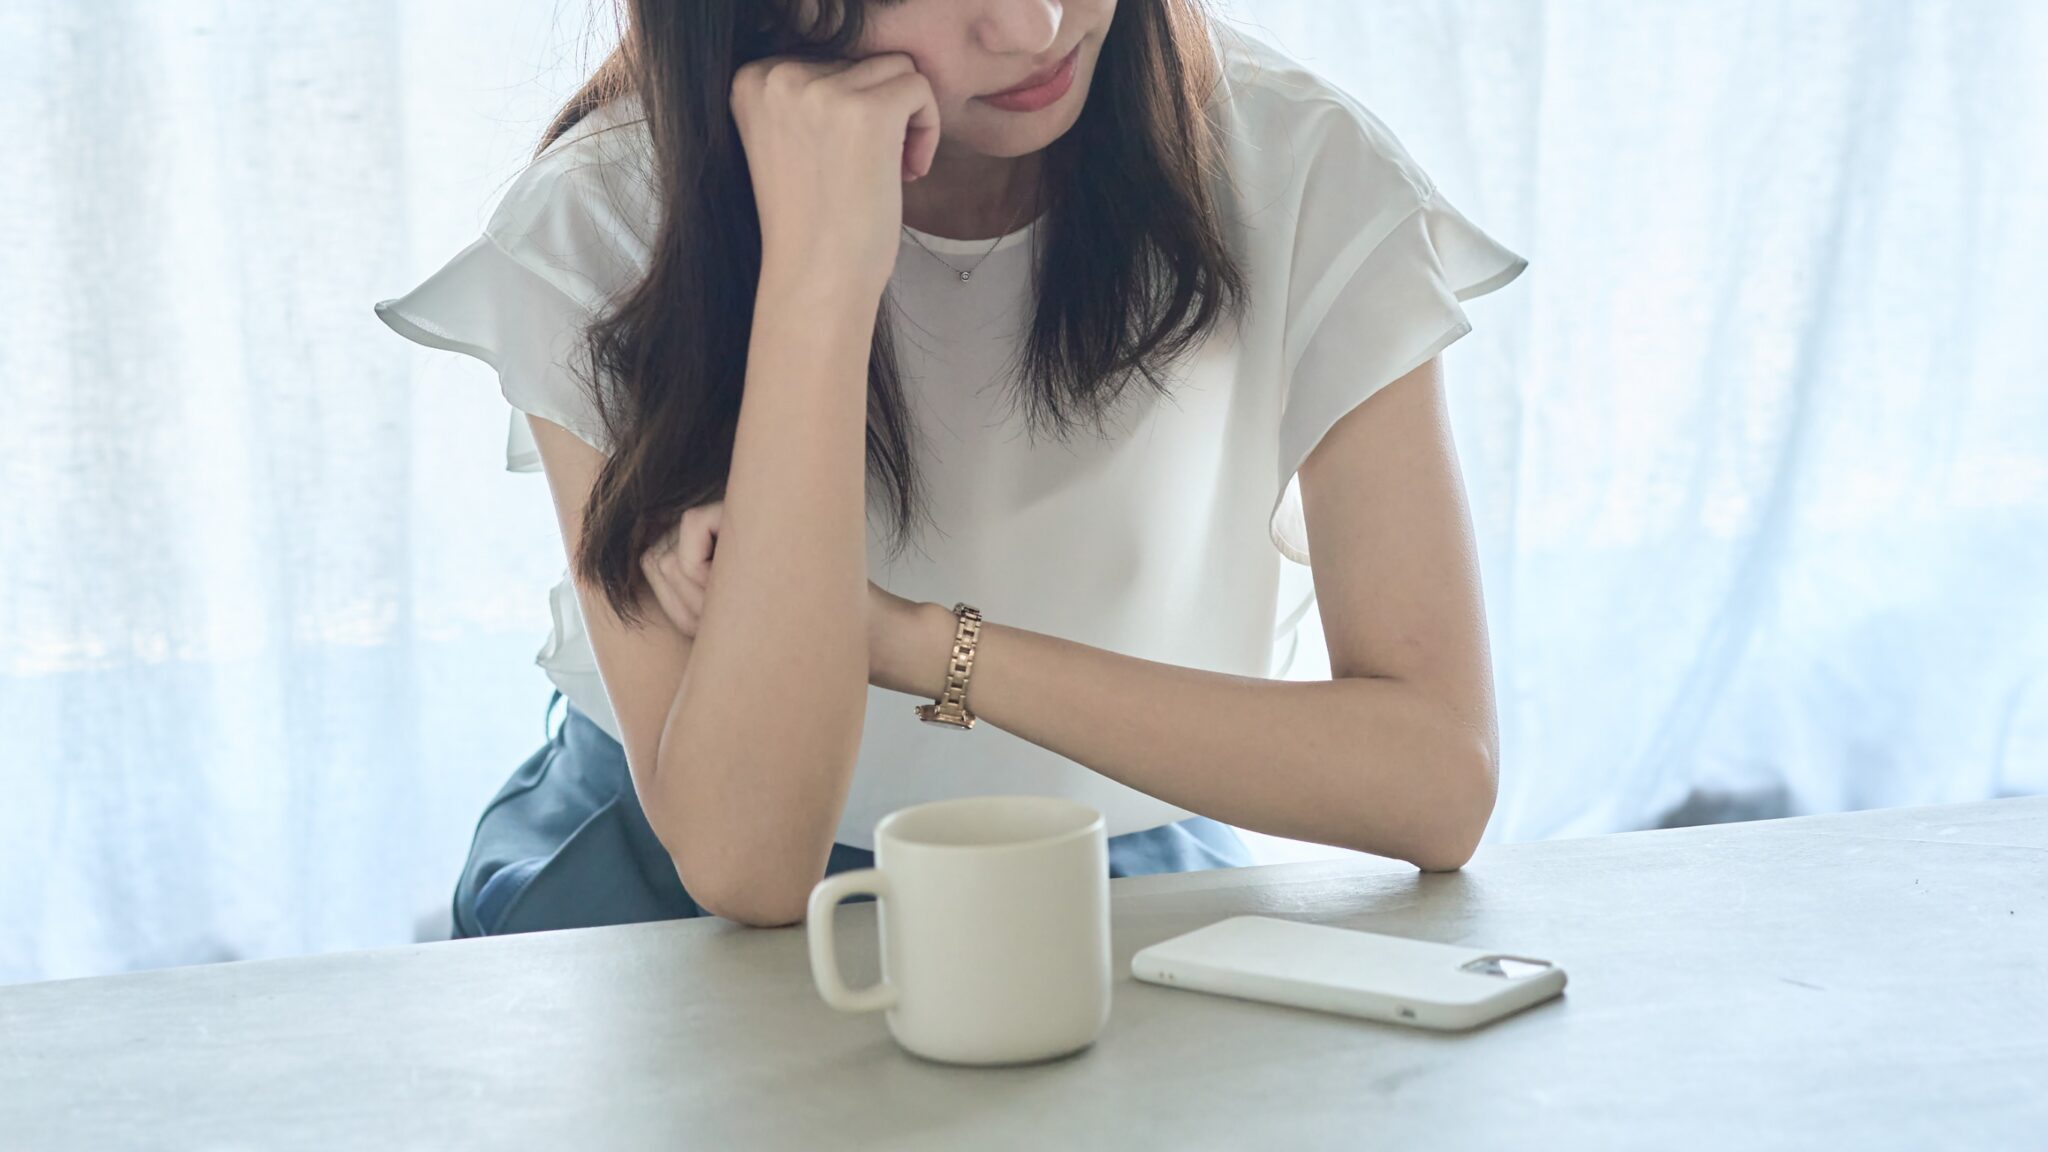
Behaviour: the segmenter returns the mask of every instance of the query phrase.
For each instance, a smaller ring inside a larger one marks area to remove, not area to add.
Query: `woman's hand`
[[[709,582],[716,540],[722,521],[722,500],[687,509],[678,519],[676,524],[641,555],[642,570],[665,614],[678,631],[694,641]]]
[[[730,102],[750,171],[762,231],[764,276],[772,267],[808,278],[841,276],[878,296],[888,279],[900,244],[903,184],[928,172],[939,138],[938,110],[929,84],[905,53],[885,53],[850,62],[774,57],[749,62],[736,71]]]
[[[673,528],[642,555],[642,568],[663,612],[679,632],[694,641],[714,566],[715,546],[722,522],[722,500],[686,510]],[[878,661],[891,650],[888,641],[895,636],[908,613],[916,611],[916,603],[888,592],[869,580],[866,607],[866,623],[870,656],[871,681],[879,672]]]

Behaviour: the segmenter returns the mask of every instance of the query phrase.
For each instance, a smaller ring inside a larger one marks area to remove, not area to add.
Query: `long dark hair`
[[[661,211],[648,274],[586,332],[595,379],[585,380],[613,448],[590,494],[572,564],[581,582],[599,587],[622,620],[639,621],[640,557],[687,508],[723,498],[741,400],[754,297],[761,256],[759,223],[743,150],[729,110],[729,88],[739,65],[772,54],[845,56],[861,35],[863,0],[820,0],[810,23],[797,25],[793,0],[626,0],[620,44],[550,122],[536,156],[594,110],[616,97],[637,95],[651,141]],[[1025,401],[1027,430],[1047,428],[1063,439],[1085,418],[1098,428],[1133,381],[1167,393],[1167,368],[1242,303],[1244,279],[1226,243],[1213,181],[1222,171],[1208,104],[1219,75],[1202,0],[1122,0],[1105,39],[1087,102],[1076,125],[1049,148],[1040,167],[1044,217],[1034,233],[1037,304],[1013,374]],[[893,548],[899,552],[924,514],[906,406],[886,322],[877,322],[869,365],[867,472],[891,514]]]

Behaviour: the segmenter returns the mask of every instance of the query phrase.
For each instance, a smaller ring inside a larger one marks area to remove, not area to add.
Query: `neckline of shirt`
[[[985,252],[991,254],[1008,249],[1026,240],[1036,228],[1038,218],[1026,223],[1020,228],[999,238],[961,239],[942,237],[904,225],[904,243],[910,243],[912,237],[933,252],[951,255],[980,255]]]

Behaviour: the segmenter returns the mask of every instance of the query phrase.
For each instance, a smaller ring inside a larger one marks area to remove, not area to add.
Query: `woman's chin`
[[[1011,112],[991,107],[977,108],[967,121],[944,131],[949,143],[966,151],[987,157],[1014,158],[1043,150],[1069,131],[1078,120],[1082,105],[1079,85],[1067,98],[1047,108],[1031,112]]]

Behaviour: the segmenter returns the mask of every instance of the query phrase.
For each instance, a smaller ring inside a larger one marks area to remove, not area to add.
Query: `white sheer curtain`
[[[1238,0],[1234,8],[1345,85],[1390,123],[1465,212],[1533,261],[1522,281],[1470,306],[1478,329],[1447,356],[1459,443],[1480,535],[1502,723],[1503,785],[1491,839],[1579,835],[1729,814],[1775,814],[1952,801],[2048,790],[2048,259],[2048,11],[2025,0],[1657,3]]]
[[[1468,305],[1478,328],[1446,357],[1489,593],[1506,766],[1493,840],[1590,833],[1729,811],[1824,810],[2048,789],[2048,288],[2048,80],[2048,15],[2030,1],[1641,4],[1506,0],[1236,0],[1233,8],[1354,91],[1388,122],[1462,210],[1534,263],[1513,287]],[[12,128],[0,190],[0,702],[0,981],[401,942],[445,900],[480,804],[543,737],[545,594],[562,561],[542,484],[501,471],[506,411],[485,368],[399,342],[369,312],[472,238],[553,104],[593,60],[580,0],[59,5],[0,0],[0,89]],[[1312,619],[1287,676],[1317,675],[1323,653]]]
[[[371,945],[412,939],[418,919],[445,904],[477,813],[506,774],[542,743],[549,686],[531,662],[546,633],[545,593],[563,564],[543,484],[503,472],[506,409],[487,370],[398,341],[370,311],[475,235],[549,109],[584,64],[582,5],[545,0],[331,0],[315,5],[193,0],[74,4],[0,0],[0,100],[11,128],[0,196],[0,675],[7,754],[0,758],[0,981]]]

